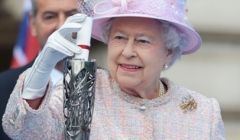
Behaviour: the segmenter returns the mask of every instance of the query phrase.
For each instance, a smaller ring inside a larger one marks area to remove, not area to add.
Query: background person
[[[78,4],[77,0],[32,0],[32,11],[30,17],[31,28],[32,34],[36,37],[39,42],[41,47],[43,47],[49,35],[59,28],[64,22],[66,18],[78,12],[77,4]],[[32,62],[20,68],[12,69],[8,70],[0,74],[0,87],[1,95],[0,93],[1,98],[0,107],[0,115],[1,119],[5,110],[8,99],[15,85],[20,74],[28,68],[34,63]],[[56,69],[53,69],[52,76],[52,80],[54,83],[59,80],[62,76],[61,71],[63,66],[59,63],[60,64],[56,65]],[[4,132],[3,131],[2,126],[1,124],[0,131],[0,138],[3,139],[8,139]]]

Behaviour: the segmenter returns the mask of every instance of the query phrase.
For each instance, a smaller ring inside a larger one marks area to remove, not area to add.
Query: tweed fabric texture
[[[137,98],[120,91],[111,79],[105,70],[97,70],[96,93],[95,104],[91,129],[90,139],[93,140],[225,140],[224,127],[220,112],[219,103],[214,99],[208,98],[198,93],[175,84],[167,79],[161,79],[168,87],[167,93],[163,96],[150,100]],[[5,131],[12,139],[23,140],[59,140],[64,139],[63,131],[64,127],[63,106],[63,85],[61,81],[56,85],[52,87],[51,82],[48,87],[47,92],[41,105],[38,110],[34,110],[29,107],[25,100],[21,99],[21,93],[25,76],[26,75],[22,73],[9,100],[5,113],[2,119],[2,124]],[[186,112],[183,111],[180,106],[183,100],[187,96],[191,96],[197,104],[197,108]]]

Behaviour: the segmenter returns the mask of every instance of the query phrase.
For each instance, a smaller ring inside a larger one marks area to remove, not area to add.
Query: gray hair
[[[186,34],[181,33],[176,27],[166,21],[160,21],[161,26],[162,28],[165,41],[165,44],[166,48],[170,50],[172,54],[171,61],[167,64],[165,65],[168,65],[168,68],[173,65],[176,61],[178,59],[180,59],[183,51],[183,48],[186,47],[187,43],[187,39],[185,35]],[[110,19],[107,23],[105,27],[104,26],[104,30],[102,38],[103,42],[108,42],[109,34],[112,24],[112,20]]]
[[[165,44],[166,48],[170,50],[172,54],[172,56],[171,60],[168,65],[169,67],[173,65],[176,61],[178,59],[180,59],[183,51],[184,47],[186,47],[187,43],[187,39],[185,34],[179,31],[176,27],[169,23],[165,21],[161,21],[162,31],[163,29],[163,34],[165,37]]]

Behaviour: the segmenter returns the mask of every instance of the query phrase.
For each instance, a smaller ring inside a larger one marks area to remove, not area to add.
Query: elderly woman
[[[177,85],[165,78],[160,78],[161,72],[167,69],[183,54],[188,54],[192,53],[198,49],[201,43],[200,37],[187,23],[185,15],[185,0],[106,0],[96,4],[94,8],[93,37],[107,44],[108,48],[107,59],[109,72],[98,68],[97,73],[95,105],[91,127],[90,140],[99,140],[169,140],[220,140],[224,139],[224,131],[223,122],[221,118],[219,105],[215,99],[210,99],[198,93]],[[44,49],[38,57],[34,66],[20,77],[9,101],[3,120],[3,125],[6,132],[12,139],[63,139],[63,129],[64,125],[63,108],[63,86],[62,82],[53,87],[48,81],[48,73],[60,59],[64,58],[80,52],[74,44],[71,38],[71,33],[67,33],[70,29],[85,28],[84,24],[86,17],[83,15],[76,15],[67,20],[67,21],[60,30],[56,31],[49,39]],[[27,85],[33,85],[31,89]]]

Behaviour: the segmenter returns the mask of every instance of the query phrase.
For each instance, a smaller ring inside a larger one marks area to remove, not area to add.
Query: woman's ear
[[[167,56],[166,61],[164,65],[164,69],[166,69],[170,66],[169,65],[171,62],[173,58],[172,59],[173,55],[173,51],[170,49],[168,49],[167,52]]]
[[[173,51],[169,49],[167,51],[167,57],[171,56]]]
[[[37,33],[36,28],[36,23],[35,19],[36,21],[35,17],[34,17],[31,15],[29,15],[29,17],[30,21],[29,19],[30,26],[30,30],[32,35],[36,37]]]

